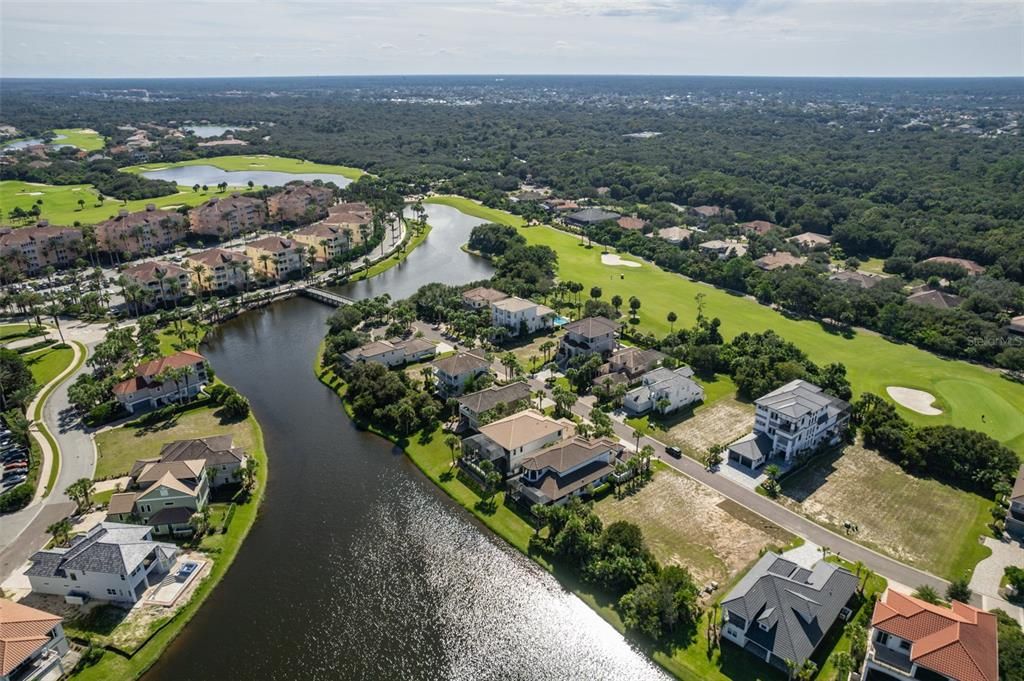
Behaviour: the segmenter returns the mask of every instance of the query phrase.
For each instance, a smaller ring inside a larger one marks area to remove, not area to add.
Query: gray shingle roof
[[[611,320],[601,316],[588,317],[566,324],[564,328],[567,333],[572,333],[577,334],[586,338],[595,338],[615,331],[619,326]]]
[[[155,548],[167,547],[173,551],[173,545],[163,544],[146,538],[151,531],[151,527],[105,522],[95,527],[86,534],[74,539],[70,547],[39,551],[29,559],[34,564],[25,574],[29,576],[63,576],[66,569],[109,574],[125,574],[132,570]]]
[[[620,214],[613,212],[607,211],[597,208],[588,208],[568,215],[568,219],[575,222],[581,222],[590,224],[597,223],[609,220],[615,220],[619,218]]]
[[[233,439],[231,435],[218,435],[189,440],[181,440],[168,443],[161,448],[160,461],[165,462],[196,460],[204,460],[207,466],[240,463],[246,456],[245,450],[233,447]]]
[[[740,581],[721,603],[724,610],[743,617],[746,623],[746,638],[769,650],[781,660],[790,660],[800,664],[809,657],[836,620],[840,611],[854,594],[858,583],[857,576],[834,564],[819,560],[811,570],[804,569],[774,553],[766,553]]]
[[[763,406],[793,418],[798,418],[826,407],[831,407],[838,412],[850,407],[847,403],[823,392],[821,388],[804,380],[796,379],[754,401],[759,406]]]
[[[507,404],[530,398],[531,392],[529,385],[522,381],[518,381],[504,386],[493,386],[461,397],[458,401],[472,411],[478,414],[491,410],[499,404]]]

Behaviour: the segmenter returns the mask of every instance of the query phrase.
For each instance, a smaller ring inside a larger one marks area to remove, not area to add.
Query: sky
[[[1024,0],[265,0],[261,2],[226,0],[123,0],[116,2],[21,0],[0,0],[0,77],[161,77],[425,74],[635,74],[819,76],[1024,76]]]

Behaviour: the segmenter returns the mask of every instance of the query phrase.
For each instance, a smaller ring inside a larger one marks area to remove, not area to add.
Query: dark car
[[[680,448],[675,446],[665,446],[666,453],[673,457],[678,459],[682,457],[682,453]]]

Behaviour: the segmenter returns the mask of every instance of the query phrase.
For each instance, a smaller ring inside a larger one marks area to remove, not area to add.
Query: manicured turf
[[[65,185],[59,186],[8,180],[0,182],[0,209],[5,220],[9,212],[16,207],[29,211],[38,199],[42,201],[40,218],[48,220],[55,225],[71,226],[76,222],[83,224],[94,224],[115,217],[120,210],[142,211],[150,202],[160,208],[169,208],[181,206],[196,206],[212,197],[224,195],[213,188],[206,192],[185,191],[167,196],[123,202],[109,197],[99,206],[97,189],[92,185]],[[85,200],[85,207],[80,209],[78,200]]]
[[[49,383],[68,367],[74,356],[74,352],[70,347],[64,348],[50,347],[22,356],[31,371],[37,385],[41,387]]]
[[[87,129],[56,129],[52,132],[58,136],[63,136],[63,139],[54,140],[56,144],[69,144],[86,151],[96,151],[104,148],[105,144],[104,137],[97,132]]]
[[[402,250],[394,253],[383,260],[377,262],[372,264],[369,269],[360,272],[352,276],[351,281],[357,281],[379,275],[404,261],[414,249],[423,243],[432,229],[428,224],[424,229],[410,238]]]
[[[0,342],[9,342],[30,335],[29,332],[31,327],[27,324],[11,324],[0,326]]]
[[[254,420],[223,424],[215,412],[215,407],[203,406],[174,415],[170,419],[146,426],[135,420],[120,427],[97,433],[95,440],[98,454],[95,479],[103,479],[126,474],[135,460],[158,456],[163,445],[171,441],[223,434],[234,435],[234,446],[249,450],[258,440]]]
[[[1002,378],[998,372],[960,361],[946,360],[910,345],[892,343],[869,331],[859,331],[850,339],[826,331],[815,321],[796,321],[754,301],[662,270],[646,262],[639,268],[608,267],[600,263],[601,247],[583,248],[573,235],[544,227],[531,227],[520,230],[530,243],[548,245],[559,253],[559,277],[582,282],[587,290],[594,285],[601,286],[606,300],[616,293],[627,299],[636,294],[642,304],[639,314],[642,329],[663,335],[670,328],[665,316],[672,310],[679,316],[676,326],[692,325],[696,317],[696,294],[704,293],[705,315],[722,319],[722,334],[728,338],[745,331],[772,330],[798,345],[816,363],[841,362],[846,366],[855,393],[868,391],[886,397],[885,388],[893,385],[927,390],[938,398],[943,415],[927,417],[900,407],[901,414],[913,423],[930,425],[949,424],[983,431],[1024,455],[1024,387]],[[449,205],[478,218],[522,227],[522,218],[482,206],[461,197],[432,197],[426,202]]]
[[[121,168],[122,171],[136,173],[167,168],[198,165],[209,165],[228,171],[242,171],[247,170],[274,171],[290,173],[328,173],[342,175],[354,181],[366,173],[361,169],[344,166],[318,163],[291,158],[266,155],[231,155],[189,160],[170,164],[153,163]]]

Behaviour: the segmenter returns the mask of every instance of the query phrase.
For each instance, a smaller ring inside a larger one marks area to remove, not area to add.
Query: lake
[[[172,181],[185,188],[198,184],[212,186],[225,182],[232,186],[246,186],[250,180],[258,187],[266,186],[282,186],[289,182],[300,180],[305,181],[321,180],[325,182],[335,182],[340,188],[349,184],[353,181],[343,175],[327,173],[290,173],[275,171],[250,170],[226,171],[211,165],[192,165],[165,168],[158,170],[145,171],[141,173],[144,177]]]
[[[182,128],[201,138],[212,138],[219,137],[229,130],[237,132],[240,131],[252,130],[249,127],[216,125],[208,124],[201,125],[190,125],[182,126]]]

